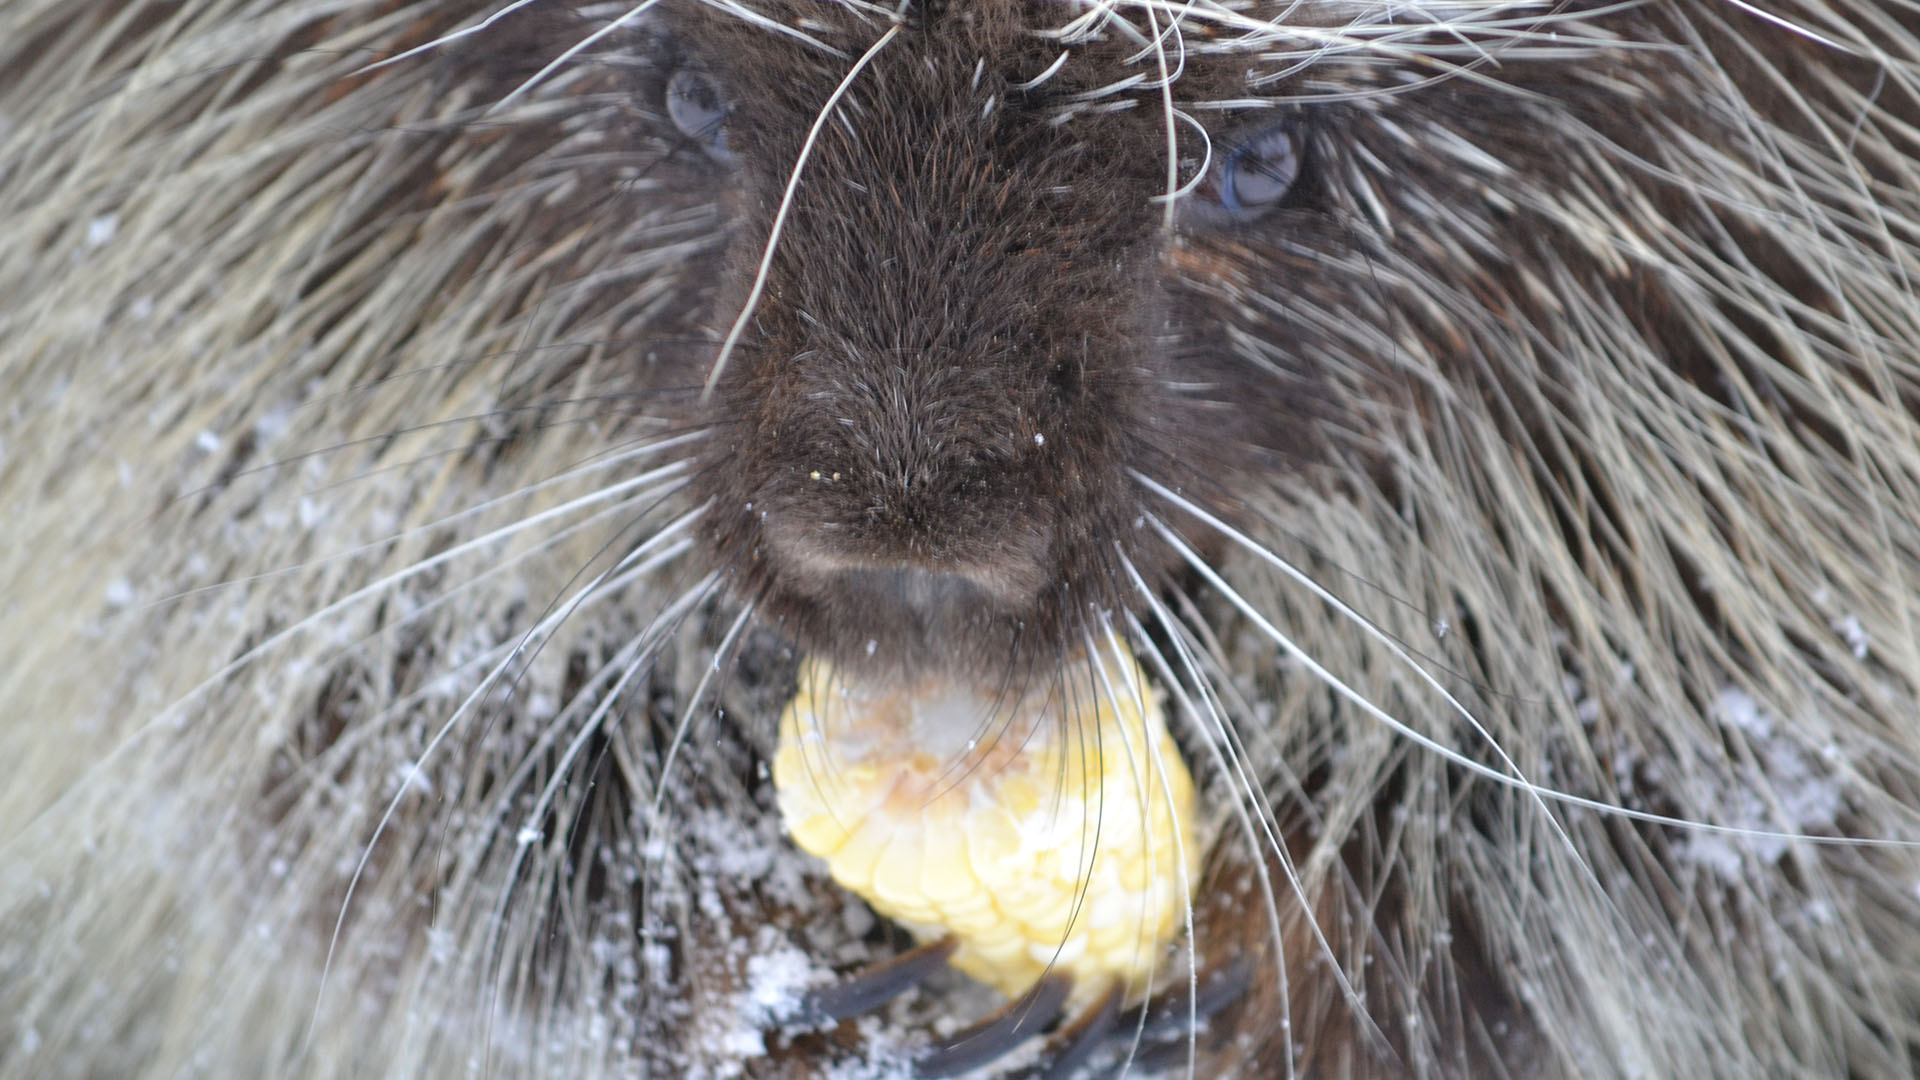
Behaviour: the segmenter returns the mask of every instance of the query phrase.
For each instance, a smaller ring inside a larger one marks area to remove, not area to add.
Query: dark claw
[[[887,961],[870,966],[840,982],[808,993],[803,1001],[801,1016],[814,1023],[837,1023],[872,1011],[919,984],[944,967],[958,946],[956,938],[949,937],[909,950]]]
[[[1067,1080],[1086,1064],[1103,1045],[1118,1023],[1124,998],[1117,984],[1093,1006],[1050,1039],[1042,1055],[1041,1062],[1022,1074],[1023,1080]]]
[[[1059,1017],[1071,990],[1073,980],[1061,974],[1043,978],[1024,994],[971,1027],[924,1053],[914,1064],[914,1076],[919,1080],[954,1076],[1001,1057],[1050,1025]]]
[[[1222,968],[1202,973],[1196,994],[1189,994],[1193,988],[1186,980],[1171,985],[1149,999],[1146,1005],[1146,1017],[1138,1035],[1142,1042],[1160,1042],[1172,1039],[1185,1039],[1198,1026],[1244,995],[1250,983],[1250,964],[1243,957]]]
[[[1050,1041],[1039,1063],[1019,1074],[1020,1080],[1071,1080],[1104,1049],[1116,1059],[1128,1059],[1131,1071],[1144,1075],[1184,1063],[1189,1039],[1196,1034],[1196,1029],[1240,997],[1250,986],[1250,966],[1243,959],[1201,976],[1197,995],[1190,995],[1190,984],[1181,982],[1169,987],[1136,1009],[1122,1012],[1117,990]]]
[[[1105,1052],[1130,1059],[1133,1068],[1147,1071],[1182,1060],[1197,1029],[1244,994],[1250,985],[1251,966],[1243,959],[1203,974],[1194,995],[1188,981],[1175,982],[1134,1009],[1126,1010],[1117,986],[1049,1038],[1036,1063],[1016,1073],[1019,1080],[1070,1080]],[[913,1076],[918,1080],[955,1076],[999,1059],[1058,1022],[1073,984],[1071,978],[1056,974],[1041,980],[1031,990],[958,1034],[927,1049],[913,1063]],[[801,1015],[812,1024],[831,1025],[868,1013],[921,983],[945,966],[957,947],[957,940],[948,938],[914,948],[806,996]]]

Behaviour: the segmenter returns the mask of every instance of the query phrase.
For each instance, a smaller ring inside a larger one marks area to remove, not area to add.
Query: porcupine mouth
[[[1030,519],[1003,530],[990,544],[974,550],[908,555],[898,550],[843,540],[836,529],[800,529],[787,516],[773,515],[762,534],[772,571],[772,608],[790,613],[807,649],[828,654],[840,665],[903,676],[978,669],[988,656],[1005,657],[1025,628],[1041,621],[1049,577],[1045,561],[1050,549],[1050,532]]]
[[[1030,604],[1030,594],[1010,593],[989,575],[902,566],[867,566],[803,576],[804,596],[839,628],[834,638],[845,643],[827,652],[843,654],[841,660],[855,663],[877,655],[910,671],[943,669],[971,644],[977,644],[1010,621],[1018,622]]]
[[[978,578],[964,574],[939,572],[910,567],[846,570],[836,574],[831,589],[849,603],[872,610],[890,609],[916,627],[931,628],[953,612],[1000,608],[1008,598]]]

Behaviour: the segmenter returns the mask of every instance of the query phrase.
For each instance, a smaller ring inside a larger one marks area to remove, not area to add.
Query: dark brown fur
[[[705,419],[716,427],[694,490],[716,508],[705,526],[740,595],[803,644],[845,667],[895,674],[940,667],[993,677],[1036,670],[1079,648],[1087,615],[1128,605],[1123,557],[1157,581],[1171,555],[1135,522],[1144,509],[1128,471],[1138,469],[1215,498],[1288,466],[1277,451],[1315,443],[1310,375],[1302,365],[1291,397],[1222,360],[1217,302],[1181,286],[1150,199],[1165,186],[1165,125],[1150,106],[1056,122],[1068,102],[1103,85],[1124,52],[1118,43],[1074,50],[1069,64],[1034,90],[1019,87],[1045,70],[1061,49],[1033,36],[1030,4],[994,2],[958,6],[917,20],[852,85],[813,147],[740,355],[728,364]],[[850,66],[844,57],[694,5],[672,23],[692,62],[712,72],[738,102],[727,132],[741,169],[714,182],[739,184],[719,325],[730,321],[757,266],[803,140]],[[768,14],[786,22],[810,15],[814,35],[855,57],[885,25],[804,3]]]

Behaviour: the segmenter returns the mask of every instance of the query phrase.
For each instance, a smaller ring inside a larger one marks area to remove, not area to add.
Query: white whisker
[[[649,817],[650,845],[657,840],[657,831],[664,816],[664,806],[673,765],[708,689],[728,657],[734,643],[750,621],[754,608],[745,604],[715,650],[714,658],[682,710],[674,735],[662,760],[655,786],[655,794]]]
[[[449,526],[558,485],[668,449],[686,444],[703,436],[705,432],[694,432],[653,442],[610,455],[440,517],[340,551],[255,574],[237,577],[172,593],[145,604],[142,611],[213,591],[252,584],[368,553],[398,541]],[[559,514],[612,497],[687,470],[686,462],[678,462],[597,490],[567,505],[542,512],[547,515]],[[515,533],[539,522],[524,518],[512,525],[467,541],[468,551]]]
[[[451,732],[493,686],[517,658],[536,642],[541,642],[596,593],[620,580],[625,569],[631,577],[646,573],[690,549],[691,541],[682,540],[657,553],[653,558],[632,566],[636,556],[631,554],[614,567],[596,576],[524,633],[435,732],[410,765],[415,772],[420,771]],[[320,974],[305,1044],[318,1020],[328,978],[351,902],[375,847],[409,790],[404,783],[386,806],[365,845],[351,875],[337,914]],[[664,530],[635,550],[637,554],[671,535]],[[678,524],[691,523],[698,511],[684,516]]]
[[[155,722],[167,720],[235,672],[310,627],[354,605],[369,600],[406,581],[491,544],[577,510],[686,471],[688,463],[677,462],[609,486],[463,542],[378,579],[326,605],[272,635],[224,665],[158,717]],[[644,491],[642,498],[652,494]]]
[[[1186,957],[1188,998],[1186,1076],[1196,1076],[1199,990],[1199,961],[1195,926],[1193,898],[1197,884],[1188,870],[1191,863],[1181,825],[1181,816],[1174,804],[1172,784],[1161,756],[1149,745],[1136,748],[1131,740],[1131,726],[1121,725],[1135,786],[1135,796],[1144,818],[1149,821],[1155,787],[1168,808],[1171,822]],[[1124,1077],[1136,1059],[1148,1013],[1144,1004],[1135,1023],[1134,1033],[1119,1073]],[[1108,649],[1116,656],[1135,655],[1120,639],[1109,618],[1103,614],[1101,622]],[[1108,700],[1117,712],[1122,708],[1117,691],[1103,664],[1096,666]],[[1131,682],[1131,705],[1141,717],[1148,715],[1147,688]],[[1148,987],[1156,985],[1157,954],[1150,957],[1145,982]],[[1141,926],[1136,932],[1136,950],[1150,938],[1144,927],[1145,911],[1143,906]],[[1157,865],[1151,828],[1147,830],[1148,865]],[[1099,655],[1090,631],[1087,635],[1088,656]],[[1152,768],[1151,778],[1143,775],[1139,766],[1144,759]],[[1143,739],[1151,739],[1151,733],[1142,729]],[[1143,638],[1140,647],[1149,648]]]
[[[593,685],[607,672],[621,668],[618,679],[601,693],[597,704],[569,742],[525,816],[523,831],[537,831],[562,787],[569,781],[574,761],[602,727],[629,683],[648,668],[657,648],[688,611],[713,595],[721,580],[718,573],[710,573],[669,603],[586,684]],[[575,708],[571,702],[525,754],[520,768],[506,780],[490,825],[497,823],[507,810],[507,799],[530,777],[536,762],[553,743],[553,734],[566,726]],[[506,918],[508,903],[533,844],[517,843],[489,923],[488,940],[497,940]],[[496,1009],[488,1009],[488,1024],[492,1024]],[[497,982],[493,991],[497,1001],[502,988]],[[492,835],[493,828],[484,828],[479,835]]]
[[[1515,786],[1532,794],[1549,826],[1579,867],[1604,897],[1597,878],[1562,823],[1548,810],[1533,784],[1479,719],[1392,638],[1302,572],[1237,530],[1231,530],[1236,541],[1260,549],[1267,562],[1309,588],[1314,594],[1361,627],[1370,637],[1384,645],[1393,655],[1443,697],[1456,713],[1463,717],[1511,773]],[[1252,607],[1155,515],[1149,518],[1152,528],[1190,565],[1196,568],[1243,612]],[[1137,471],[1136,479],[1219,530],[1230,530],[1230,526]],[[1341,693],[1378,716],[1387,716],[1383,710],[1339,680],[1315,661],[1310,665]],[[1294,656],[1305,654],[1282,635],[1273,638]],[[1263,627],[1279,633],[1268,620]]]
[[[581,53],[631,23],[647,10],[657,4],[660,0],[643,0],[612,20],[591,32],[555,57],[522,83],[488,108],[489,113],[499,113]]]
[[[735,319],[716,356],[703,387],[703,400],[711,395],[748,323],[756,310],[767,286],[780,237],[790,212],[808,159],[821,133],[834,114],[837,105],[864,69],[902,30],[904,24],[896,22],[855,62],[821,108],[803,143],[789,174],[787,183],[763,248],[762,258],[741,311]]]
[[[1321,665],[1255,609],[1163,524],[1154,525],[1198,572],[1266,635],[1331,689],[1369,715],[1412,742],[1481,777],[1541,799],[1624,819],[1699,832],[1756,839],[1792,841],[1832,847],[1920,849],[1920,841],[1848,836],[1822,836],[1721,825],[1638,810],[1538,785],[1480,763],[1420,732],[1375,705]],[[1136,475],[1143,483],[1184,506],[1241,546],[1285,569],[1286,564],[1244,535],[1146,477]],[[1479,728],[1462,706],[1387,636],[1373,628],[1381,641],[1407,661]],[[1548,815],[1556,830],[1570,847],[1572,843],[1557,820]],[[1346,606],[1322,591],[1316,593],[1343,610]],[[1371,628],[1362,618],[1346,609],[1361,625]],[[1491,747],[1505,759],[1496,741]]]
[[[483,32],[514,13],[530,6],[540,0],[513,0],[503,7],[484,17],[477,23],[437,37],[384,59],[366,65],[354,72],[355,75],[364,75],[438,49],[455,41]]]
[[[1263,848],[1273,852],[1310,923],[1314,925],[1309,897],[1292,868],[1290,855],[1271,827],[1272,816],[1263,810],[1257,824],[1244,799],[1234,799],[1230,808],[1249,847],[1254,879],[1262,894],[1274,956],[1274,966],[1282,1012],[1281,1027],[1289,1080],[1294,1076],[1294,1059],[1290,977],[1285,956],[1285,937],[1278,900],[1268,875],[1261,870]],[[1209,730],[1200,718],[1203,714],[1188,697],[1181,679],[1157,648],[1147,650],[1163,689],[1176,700],[1179,713],[1198,729],[1199,741],[1206,747],[1216,770],[1224,779],[1237,776],[1238,762],[1230,765],[1218,730]],[[1166,628],[1171,621],[1156,596],[1146,601]],[[1129,612],[1129,622],[1136,640],[1149,641],[1145,627]],[[1144,597],[1152,594],[1130,564],[1126,567]],[[1190,977],[1190,1000],[1198,1001],[1198,974],[1193,972]],[[1344,979],[1344,975],[1334,963],[1336,978]],[[1214,717],[1216,728],[1224,728],[1224,722]],[[1242,790],[1248,789],[1243,778]]]

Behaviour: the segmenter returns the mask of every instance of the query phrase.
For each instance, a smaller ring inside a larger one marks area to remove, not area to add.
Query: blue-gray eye
[[[669,118],[680,132],[699,144],[711,158],[723,164],[731,165],[734,159],[727,147],[725,121],[731,107],[716,81],[707,73],[689,68],[683,68],[675,72],[668,81],[665,93],[666,110]]]
[[[1257,216],[1280,202],[1291,189],[1298,178],[1301,166],[1300,142],[1293,125],[1287,124],[1262,131],[1233,149],[1222,166],[1219,194],[1221,205],[1232,214],[1245,218]]]

